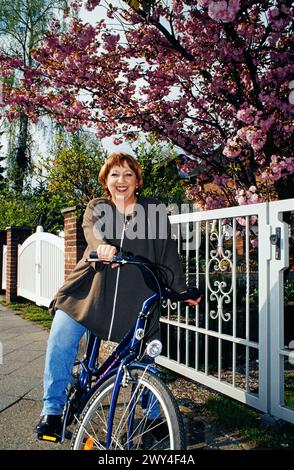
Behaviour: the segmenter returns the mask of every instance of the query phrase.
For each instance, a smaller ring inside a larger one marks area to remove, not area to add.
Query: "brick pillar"
[[[64,228],[65,264],[64,269],[65,279],[70,273],[76,265],[78,261],[82,258],[83,253],[87,245],[83,232],[81,224],[81,220],[77,213],[77,207],[71,207],[62,210],[64,217]]]
[[[3,270],[3,250],[5,244],[6,246],[6,231],[4,230],[0,230],[0,292],[1,294],[4,292],[2,288]]]
[[[17,275],[18,253],[18,244],[22,244],[32,233],[32,228],[27,226],[17,227],[11,226],[6,228],[7,240],[7,260],[6,283],[6,302],[16,301],[17,297]]]

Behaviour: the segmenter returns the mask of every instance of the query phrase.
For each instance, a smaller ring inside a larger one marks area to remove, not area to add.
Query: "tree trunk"
[[[24,183],[24,179],[28,171],[31,160],[29,141],[29,121],[28,116],[23,112],[20,117],[19,124],[19,130],[17,138],[17,145],[13,154],[13,160],[12,164],[15,168],[13,180],[13,186],[17,191],[22,192]]]

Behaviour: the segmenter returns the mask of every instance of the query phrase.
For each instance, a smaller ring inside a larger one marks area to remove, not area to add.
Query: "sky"
[[[98,21],[105,18],[106,23],[113,23],[114,20],[107,17],[105,5],[105,2],[102,1],[101,4],[91,11],[86,10],[84,7],[80,10],[79,17],[84,21],[94,25]],[[115,151],[130,152],[128,153],[134,154],[129,144],[125,143],[118,145],[114,145],[112,137],[107,137],[100,140],[103,146],[107,152],[111,153]],[[112,0],[111,2],[113,6],[122,6],[123,2],[116,0]]]
[[[47,156],[53,143],[52,140],[54,136],[50,129],[51,126],[49,120],[43,119],[40,126],[32,125],[32,131],[33,139],[35,143],[33,153],[35,162],[37,162],[40,156]],[[107,17],[106,2],[102,0],[100,5],[91,11],[86,10],[84,6],[80,11],[79,15],[83,21],[88,22],[94,25],[99,20],[104,19],[109,25],[114,24],[115,20]],[[101,143],[104,149],[109,153],[116,151],[122,151],[134,154],[132,148],[127,142],[119,145],[114,145],[112,136],[101,139]],[[0,136],[0,147],[2,144],[1,154],[5,156],[7,149],[7,137],[4,135]],[[111,2],[113,6],[124,6],[124,2],[121,0],[112,0]],[[90,133],[95,135],[95,129],[87,129]],[[144,134],[142,133],[140,140],[144,140]]]
[[[46,124],[46,119],[44,119],[41,126],[32,125],[32,133],[35,144],[34,159],[37,161],[40,155],[46,156],[52,143],[52,135],[50,131],[50,124]],[[90,12],[83,7],[80,12],[80,17],[86,22],[94,24],[103,18],[108,22],[113,21],[108,18],[106,14],[106,8],[102,4]],[[102,145],[107,152],[111,153],[115,151],[121,151],[133,154],[132,148],[126,143],[119,145],[114,145],[112,137],[106,137],[101,140]],[[5,134],[0,137],[0,154],[5,155],[7,151],[8,143],[7,137]],[[112,5],[117,6],[122,3],[117,0],[112,0]],[[89,129],[89,132],[95,134],[94,129]],[[0,100],[1,98],[1,89],[0,91]]]

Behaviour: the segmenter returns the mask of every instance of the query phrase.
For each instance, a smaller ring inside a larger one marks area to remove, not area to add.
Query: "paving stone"
[[[26,365],[26,364],[27,363],[18,361],[17,363],[5,362],[5,360],[4,360],[2,365],[0,365],[0,376],[4,376],[8,375],[13,372],[19,369],[20,369]]]
[[[42,378],[44,369],[45,358],[45,354],[42,354],[42,355],[30,362],[14,371],[11,375],[21,378],[21,377],[26,378]]]
[[[4,350],[4,355],[3,359],[4,363],[9,363],[7,362],[16,363],[20,361],[23,363],[29,363],[40,357],[41,357],[45,356],[43,352],[39,350],[23,349],[23,348],[15,350],[6,354],[5,353],[5,347]]]
[[[0,393],[0,412],[1,412],[14,403],[18,401],[20,397],[17,395],[11,395],[5,394]],[[2,420],[2,412],[1,414],[1,418]],[[1,445],[0,448],[1,450]],[[1,423],[1,420],[0,421]]]
[[[9,395],[21,397],[32,390],[36,386],[40,384],[41,380],[40,376],[38,377],[34,377],[18,376],[16,371],[8,375],[0,381],[0,397],[4,397],[5,395]]]
[[[35,387],[22,398],[28,400],[26,399],[37,401],[41,401],[43,396],[43,384],[41,380],[41,384]]]
[[[36,441],[36,435],[33,430],[37,423],[38,422],[41,410],[41,401],[25,400],[21,400],[1,413],[0,426],[0,450],[65,450],[69,449],[70,442],[66,440],[62,445],[52,443]],[[39,461],[41,468],[46,462]]]

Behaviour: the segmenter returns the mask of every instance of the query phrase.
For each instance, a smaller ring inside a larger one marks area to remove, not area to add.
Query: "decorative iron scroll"
[[[162,302],[162,307],[165,308],[169,307],[172,310],[176,310],[177,308],[177,302],[173,302],[169,299],[167,299]]]
[[[223,303],[228,304],[231,302],[231,294],[233,289],[232,276],[231,279],[231,284],[230,288],[227,288],[227,282],[223,281],[214,281],[213,283],[214,289],[211,285],[210,278],[210,270],[212,267],[215,272],[228,272],[229,268],[232,274],[233,269],[233,265],[231,260],[232,256],[232,252],[229,250],[224,250],[224,240],[232,239],[230,233],[224,229],[222,234],[221,232],[223,226],[219,222],[219,232],[213,231],[210,236],[210,241],[217,241],[217,248],[209,251],[210,259],[207,266],[207,283],[210,294],[210,301],[217,300],[217,311],[212,310],[208,313],[213,320],[219,317],[226,322],[231,319],[231,314],[223,311],[224,307]]]

